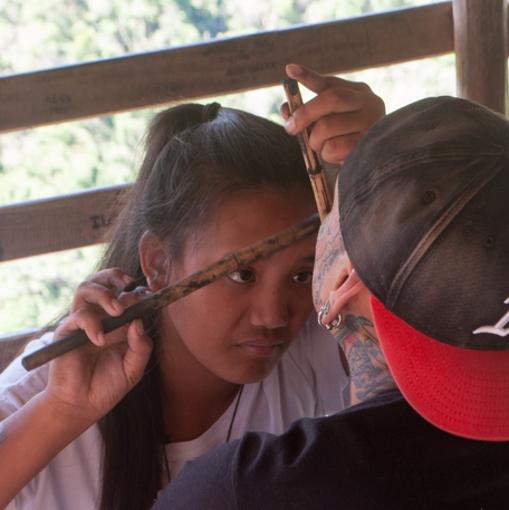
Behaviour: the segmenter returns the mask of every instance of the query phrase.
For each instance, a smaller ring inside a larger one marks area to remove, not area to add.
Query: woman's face
[[[178,363],[188,363],[190,371],[206,371],[220,379],[237,384],[251,383],[263,379],[279,360],[312,310],[311,289],[315,237],[312,236],[261,260],[241,269],[199,290],[164,309],[162,320],[162,331],[164,339],[164,354]],[[278,232],[313,214],[315,206],[309,196],[303,192],[278,191],[262,188],[259,192],[238,192],[222,202],[213,219],[188,240],[180,261],[171,268],[169,283],[173,283],[233,252]]]

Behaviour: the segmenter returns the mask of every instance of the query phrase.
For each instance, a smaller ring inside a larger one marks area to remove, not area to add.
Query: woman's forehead
[[[303,191],[299,193],[286,190],[269,190],[265,191],[247,192],[237,193],[223,200],[211,216],[191,231],[186,243],[186,252],[190,253],[197,249],[210,251],[217,255],[219,252],[226,253],[238,250],[275,234],[303,220],[315,212],[313,203]],[[305,252],[312,252],[314,248],[314,236],[304,242],[296,243],[294,251]]]

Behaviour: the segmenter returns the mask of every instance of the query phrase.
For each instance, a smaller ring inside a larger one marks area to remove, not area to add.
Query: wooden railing
[[[284,64],[294,61],[309,65],[321,72],[340,73],[396,63],[453,52],[453,27],[451,2],[438,4],[283,30],[260,33],[160,51],[134,55],[8,77],[1,79],[0,132],[134,109],[166,103],[241,91],[280,83],[284,73]]]
[[[454,0],[420,7],[403,9],[349,19],[262,33],[187,46],[0,78],[0,133],[173,102],[200,98],[272,85],[281,81],[285,64],[292,61],[299,62],[325,73],[342,73],[435,56],[456,51],[458,95],[478,101],[500,112],[506,112],[508,32],[507,0]],[[0,262],[8,260],[93,244],[102,241],[104,230],[115,216],[118,200],[129,186],[125,185],[0,207]]]

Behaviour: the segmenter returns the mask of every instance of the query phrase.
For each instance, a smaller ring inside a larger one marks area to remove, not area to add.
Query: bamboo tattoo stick
[[[309,130],[305,129],[297,135],[298,140],[303,156],[311,183],[320,218],[322,221],[329,212],[331,208],[331,204],[324,172],[316,154],[309,145]],[[283,81],[283,85],[291,114],[303,104],[297,81],[293,79],[288,78]]]
[[[123,314],[117,317],[107,317],[102,322],[103,332],[107,333],[143,316],[146,312],[159,309],[219,279],[240,268],[253,263],[258,260],[269,256],[317,232],[320,222],[316,214],[303,221],[281,232],[226,256],[203,269],[194,273],[177,283],[169,286],[127,308]],[[78,330],[22,358],[22,364],[27,371],[34,369],[69,351],[86,344],[89,340],[83,330]]]

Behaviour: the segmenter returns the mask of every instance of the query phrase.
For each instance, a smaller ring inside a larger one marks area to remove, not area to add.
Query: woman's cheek
[[[308,317],[313,310],[313,307],[311,291],[311,284],[307,284],[309,285],[297,286],[299,288],[292,292],[289,302],[290,327],[292,330],[292,335],[296,334],[303,326]]]

